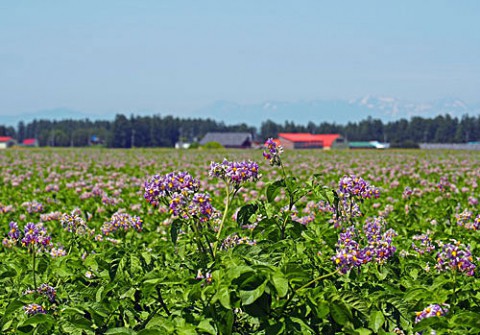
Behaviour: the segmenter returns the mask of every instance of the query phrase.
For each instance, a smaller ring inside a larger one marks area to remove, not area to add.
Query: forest
[[[434,118],[413,117],[409,120],[402,119],[385,123],[378,119],[368,118],[359,122],[350,122],[344,125],[326,122],[317,123],[311,122],[305,125],[289,121],[282,123],[270,119],[262,122],[259,129],[244,123],[232,125],[210,119],[194,118],[182,118],[158,115],[150,116],[127,116],[118,114],[113,121],[93,121],[88,119],[78,120],[34,120],[30,122],[20,122],[16,127],[0,125],[0,136],[12,136],[20,143],[27,138],[37,138],[40,146],[65,147],[80,147],[95,144],[113,148],[150,147],[173,147],[178,141],[189,142],[197,142],[208,132],[250,132],[259,143],[270,137],[277,137],[278,133],[285,132],[309,132],[314,134],[329,133],[340,133],[350,141],[369,141],[374,140],[390,143],[394,146],[400,146],[404,144],[427,143],[464,143],[480,141],[480,116],[471,116],[465,115],[460,118],[452,117],[448,115],[440,115]]]

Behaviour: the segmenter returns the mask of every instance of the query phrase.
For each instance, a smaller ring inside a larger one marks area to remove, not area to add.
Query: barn
[[[321,149],[328,150],[336,148],[347,148],[348,145],[345,139],[339,134],[321,134],[299,133],[279,133],[279,140],[282,146],[287,149]]]

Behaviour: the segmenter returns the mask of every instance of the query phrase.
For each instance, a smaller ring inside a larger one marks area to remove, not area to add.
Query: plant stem
[[[201,236],[197,226],[194,220],[191,220],[191,225],[195,235],[195,241],[199,250],[200,253],[205,254],[206,252],[201,240]]]
[[[37,289],[36,274],[36,252],[35,247],[34,245],[32,249],[33,253],[33,275],[34,287],[35,291]]]
[[[316,278],[299,288],[295,290],[295,293],[297,293],[302,290],[309,287],[311,285],[321,280],[329,277],[334,275],[340,271],[340,269],[336,269],[336,270],[327,274],[320,276]]]
[[[230,188],[227,182],[226,187],[226,202],[224,211],[220,225],[217,233],[216,240],[214,244],[213,253],[213,257],[215,257],[217,250],[218,244],[225,221],[228,214],[229,206],[230,200],[231,202],[230,195]]]
[[[172,315],[168,308],[164,301],[162,296],[161,293],[160,287],[157,286],[157,292],[160,304],[168,316]]]
[[[454,270],[453,273],[453,306],[455,306],[457,302],[456,289],[457,289],[456,280],[456,272],[458,271]]]
[[[312,280],[306,284],[295,290],[293,290],[293,292],[285,303],[282,308],[282,312],[284,312],[285,311],[287,307],[299,291],[300,291],[321,280],[329,277],[334,275],[340,271],[340,269],[336,269],[336,270],[332,272],[318,277]]]

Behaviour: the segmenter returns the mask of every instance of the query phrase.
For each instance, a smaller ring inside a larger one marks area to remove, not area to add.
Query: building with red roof
[[[16,144],[17,142],[16,140],[9,136],[0,136],[0,149],[5,149],[10,147]]]
[[[35,138],[27,138],[29,139],[24,139],[22,143],[24,145],[22,146],[33,147],[38,147],[39,145],[38,140]]]
[[[299,133],[279,133],[279,140],[282,146],[287,149],[324,149],[328,150],[334,148],[348,148],[347,144],[344,138],[339,134],[321,134]]]

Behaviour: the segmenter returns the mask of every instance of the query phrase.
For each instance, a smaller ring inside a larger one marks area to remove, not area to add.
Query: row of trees
[[[250,132],[260,141],[270,137],[277,137],[280,132],[341,133],[350,141],[364,141],[375,140],[393,143],[415,142],[444,143],[462,143],[476,141],[480,141],[480,116],[475,117],[465,116],[460,119],[446,115],[428,119],[419,117],[414,117],[409,120],[404,119],[384,124],[381,120],[369,118],[357,123],[350,122],[345,125],[325,122],[318,124],[310,122],[305,126],[288,121],[282,124],[269,120],[262,123],[258,133],[256,128],[245,124],[229,125],[209,119],[182,119],[170,116],[132,116],[128,118],[123,115],[117,115],[114,121],[67,120],[60,121],[36,120],[28,123],[20,122],[16,129],[12,127],[0,126],[0,136],[12,136],[21,142],[24,138],[37,138],[41,146],[84,146],[99,142],[108,147],[122,148],[137,147],[172,147],[179,141],[198,141],[208,132],[214,131],[221,132]]]
[[[350,122],[345,125],[341,125],[325,122],[318,124],[310,122],[306,125],[297,125],[292,122],[286,122],[282,125],[269,120],[261,124],[260,133],[263,138],[274,137],[281,132],[295,132],[326,133],[339,133],[343,135],[350,141],[364,141],[377,140],[382,142],[399,143],[411,142],[418,143],[464,143],[476,141],[480,141],[480,116],[474,117],[466,115],[460,119],[451,117],[450,115],[443,115],[431,118],[414,117],[409,120],[403,119],[384,124],[381,120],[377,119],[368,118],[357,123]]]

